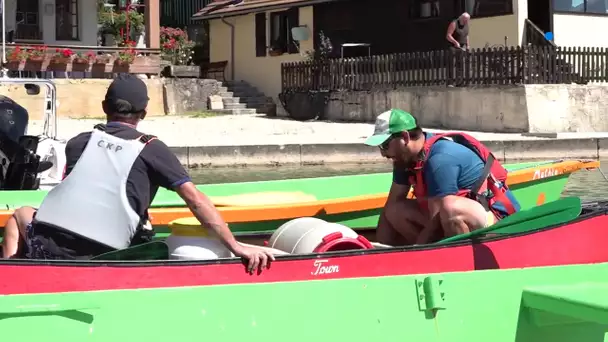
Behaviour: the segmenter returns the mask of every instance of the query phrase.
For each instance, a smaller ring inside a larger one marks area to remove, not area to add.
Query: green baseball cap
[[[378,146],[382,144],[392,136],[393,134],[402,132],[412,130],[418,127],[416,119],[408,112],[398,109],[391,109],[380,114],[376,119],[374,132],[365,142],[366,145],[373,146]]]

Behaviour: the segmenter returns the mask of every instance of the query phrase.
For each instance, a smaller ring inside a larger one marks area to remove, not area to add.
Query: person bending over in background
[[[392,245],[424,244],[492,225],[501,219],[519,210],[520,205],[506,185],[506,170],[495,160],[490,151],[477,140],[463,133],[433,134],[424,131],[410,113],[397,109],[392,109],[379,115],[376,120],[374,133],[366,140],[365,144],[379,147],[382,156],[391,159],[394,165],[393,180],[385,206],[377,226],[377,238],[380,243]],[[414,188],[415,200],[406,198],[411,186]]]

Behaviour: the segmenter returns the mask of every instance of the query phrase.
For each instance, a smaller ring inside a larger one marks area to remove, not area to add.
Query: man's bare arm
[[[403,185],[393,182],[389,191],[388,197],[384,207],[385,208],[392,203],[394,203],[400,200],[404,200],[406,197],[411,187],[410,185]],[[388,224],[385,214],[381,214],[378,223],[378,227]]]
[[[460,45],[452,36],[455,29],[455,22],[451,22],[448,27],[446,37],[447,40],[456,47],[459,48],[460,46]]]
[[[238,250],[242,248],[235,239],[229,228],[212,202],[206,195],[200,192],[192,182],[186,182],[175,189],[176,191],[185,202],[193,214],[198,220],[204,226],[212,229],[220,238],[223,244],[233,253],[238,254]]]
[[[429,220],[426,226],[422,230],[418,236],[416,244],[426,244],[430,242],[431,238],[435,235],[438,230],[442,229],[441,217],[439,213],[441,208],[443,204],[443,198],[428,198],[427,200],[429,211]]]
[[[393,182],[390,188],[389,193],[387,200],[387,202],[394,202],[396,201],[405,199],[411,187],[410,185],[404,185]]]

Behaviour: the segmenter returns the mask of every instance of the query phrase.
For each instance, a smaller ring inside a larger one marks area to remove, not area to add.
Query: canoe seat
[[[522,293],[522,305],[527,308],[539,310],[562,316],[570,317],[576,320],[584,322],[591,322],[608,325],[608,298],[606,294],[608,291],[608,284],[604,283],[583,283],[581,284],[549,286],[542,286],[524,289]]]
[[[444,243],[469,239],[480,238],[488,234],[514,234],[532,231],[546,227],[551,225],[558,224],[573,220],[581,214],[582,208],[580,197],[567,197],[551,202],[542,205],[518,212],[508,217],[489,227],[468,233],[455,236],[441,240],[436,243]]]
[[[167,260],[169,257],[168,248],[165,242],[161,241],[151,241],[153,242],[144,243],[128,248],[110,252],[95,256],[90,260],[116,260],[114,261],[123,260]]]
[[[267,191],[265,192],[249,193],[225,196],[211,196],[209,197],[215,206],[234,206],[238,207],[247,206],[256,206],[275,205],[299,203],[313,202],[318,200],[316,196],[299,191],[286,192],[284,191]]]

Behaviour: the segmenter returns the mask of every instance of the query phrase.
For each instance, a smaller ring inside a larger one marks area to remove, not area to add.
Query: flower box
[[[69,57],[63,57],[55,56],[51,58],[50,63],[53,64],[68,64],[71,62],[71,58]]]
[[[81,64],[88,65],[90,64],[90,60],[86,58],[81,58],[77,57],[72,60],[72,64]]]
[[[130,69],[132,63],[129,61],[122,60],[118,59],[117,58],[114,62],[114,64],[112,72],[118,73],[123,72],[127,73],[131,70]]]
[[[22,64],[23,64],[23,60],[7,60],[7,61],[4,65],[5,68],[9,70],[15,70],[13,71],[19,70]]]
[[[118,66],[128,66],[132,64],[132,63],[133,62],[124,60],[116,59],[114,62],[115,65]]]
[[[94,61],[93,64],[110,64],[111,58],[111,57],[106,55],[104,56],[97,56]]]
[[[32,63],[41,63],[44,61],[45,57],[44,55],[35,55],[33,56],[28,56],[26,60],[27,62]]]

